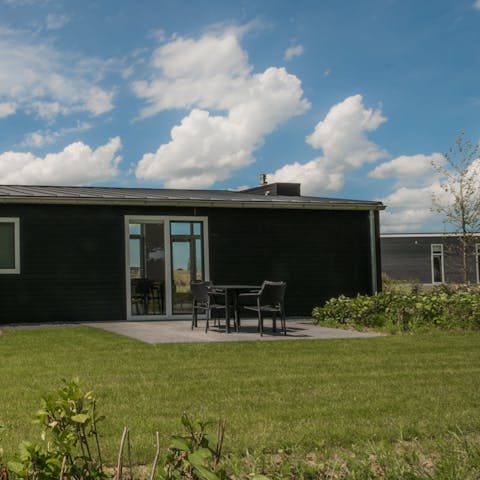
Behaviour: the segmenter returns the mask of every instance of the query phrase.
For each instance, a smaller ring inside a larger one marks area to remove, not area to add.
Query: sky
[[[461,131],[476,144],[480,138],[480,0],[134,0],[0,0],[0,184],[67,185],[238,190],[258,185],[259,174],[266,173],[268,182],[301,182],[303,195],[383,201],[387,208],[381,215],[381,228],[384,233],[449,231],[431,207],[432,192],[441,195],[440,178],[431,167],[432,160],[439,165]]]

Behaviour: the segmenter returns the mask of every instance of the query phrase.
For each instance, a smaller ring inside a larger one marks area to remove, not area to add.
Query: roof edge
[[[184,200],[178,199],[174,200],[138,199],[88,198],[44,197],[20,197],[10,196],[8,197],[0,197],[0,204],[38,204],[61,205],[114,205],[137,206],[185,206],[219,208],[236,208],[297,209],[320,210],[364,210],[368,211],[373,210],[377,211],[384,210],[386,206],[379,202],[364,203],[344,202],[324,204],[302,201],[294,202],[277,200],[273,201],[262,200],[262,196],[259,196],[259,200],[254,202],[237,200],[232,201],[212,200]],[[265,197],[270,200],[272,197]]]

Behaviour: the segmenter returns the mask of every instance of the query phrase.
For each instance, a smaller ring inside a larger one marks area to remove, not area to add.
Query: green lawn
[[[154,454],[155,430],[161,431],[163,446],[168,442],[167,437],[180,429],[180,415],[186,411],[201,419],[227,418],[226,450],[237,454],[247,449],[290,447],[306,452],[325,446],[342,449],[361,449],[373,444],[388,445],[400,440],[425,442],[445,438],[448,432],[460,430],[466,434],[480,435],[480,333],[382,337],[366,339],[197,344],[148,345],[96,329],[84,327],[57,328],[5,331],[0,337],[0,420],[7,428],[3,435],[3,447],[6,452],[13,451],[21,439],[35,439],[38,431],[31,419],[39,404],[39,397],[59,387],[61,378],[80,377],[84,386],[96,392],[100,409],[107,417],[101,428],[109,459],[113,462],[124,424],[130,426],[134,458],[140,461],[150,461]]]

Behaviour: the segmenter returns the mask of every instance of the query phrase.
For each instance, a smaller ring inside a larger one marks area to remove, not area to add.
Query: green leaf
[[[172,436],[171,439],[171,448],[175,448],[182,451],[189,451],[190,449],[190,444],[183,437],[177,436]]]
[[[82,424],[86,423],[89,419],[90,418],[88,414],[75,414],[77,415],[73,415],[71,418],[74,422]]]
[[[18,475],[22,476],[24,473],[24,466],[22,463],[13,461],[11,461],[7,463],[7,465],[8,469]]]
[[[212,453],[209,449],[205,448],[200,448],[188,456],[188,460],[196,467],[199,467],[204,465],[206,461],[210,460],[214,457]]]
[[[195,467],[195,472],[197,473],[199,480],[221,480],[219,476],[214,472],[202,466],[197,466],[199,467]]]

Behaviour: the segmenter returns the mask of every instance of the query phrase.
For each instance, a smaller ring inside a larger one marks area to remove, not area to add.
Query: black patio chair
[[[192,281],[190,285],[192,296],[192,323],[191,328],[197,327],[198,319],[198,312],[205,313],[206,315],[206,322],[205,333],[207,333],[209,328],[209,321],[213,312],[214,316],[217,312],[222,310],[226,312],[227,306],[216,301],[216,296],[218,293],[211,289],[212,283],[208,281]]]
[[[286,327],[284,305],[284,297],[286,289],[286,282],[278,282],[264,281],[259,292],[254,292],[244,293],[239,295],[239,300],[245,309],[257,312],[258,320],[258,329],[263,337],[263,323],[264,315],[268,314],[272,315],[273,331],[276,332],[276,321],[277,315],[280,315],[281,323],[281,328],[284,334],[287,335]]]
[[[151,305],[154,313],[156,304],[158,304],[158,309],[159,313],[163,312],[164,303],[163,288],[163,284],[159,282],[155,282],[146,278],[132,279],[132,306],[135,306],[137,315],[139,312],[139,306],[141,306],[144,315],[150,314],[150,305]]]

